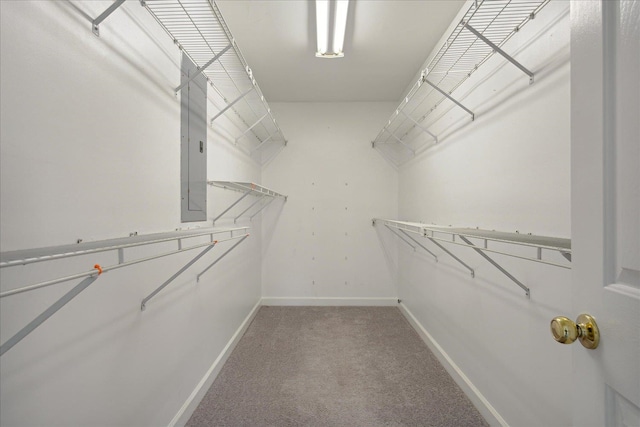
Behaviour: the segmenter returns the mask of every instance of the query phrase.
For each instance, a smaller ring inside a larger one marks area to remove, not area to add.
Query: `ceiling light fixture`
[[[316,57],[325,58],[340,58],[345,56],[343,51],[348,9],[349,5],[349,0],[316,0],[317,49]]]

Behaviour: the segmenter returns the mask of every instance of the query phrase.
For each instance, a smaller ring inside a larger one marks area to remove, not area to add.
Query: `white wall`
[[[441,143],[419,156],[400,170],[399,219],[444,225],[467,226],[570,238],[569,18],[567,2],[551,2],[540,14],[503,47],[505,51],[514,53],[516,59],[536,73],[534,85],[529,86],[527,76],[497,55],[484,65],[455,93],[464,104],[476,113],[476,120],[471,122],[465,112],[453,107],[432,125],[432,130],[441,137]],[[435,247],[440,263],[400,247],[399,296],[424,327],[510,426],[571,425],[571,415],[566,406],[566,397],[571,392],[571,350],[554,342],[549,333],[549,320],[562,312],[563,302],[570,298],[570,271],[498,255],[489,254],[511,273],[531,288],[531,300],[527,299],[521,289],[471,250],[449,244],[449,249],[475,269],[476,277],[472,279],[465,268]],[[559,255],[551,260],[562,261]]]
[[[1,59],[0,228],[2,252],[31,248],[126,236],[135,231],[141,234],[208,225],[204,223],[180,223],[180,102],[171,89],[179,84],[180,53],[171,40],[139,2],[127,2],[102,23],[100,39],[92,34],[89,23],[113,2],[109,1],[57,2],[3,1],[1,5]],[[104,274],[91,286],[0,359],[0,424],[4,426],[63,425],[157,426],[169,423],[260,297],[261,232],[258,220],[250,238],[195,284],[195,275],[231,243],[220,244],[149,303],[146,312],[140,312],[140,301],[199,252],[184,253]],[[228,143],[240,131],[222,119],[217,128],[209,133],[209,179],[259,181],[261,168]],[[5,341],[73,286],[77,281],[1,299],[0,304],[1,342]],[[97,263],[104,266],[117,263],[117,254],[104,254],[0,270],[2,290],[87,270]],[[220,212],[230,195],[221,190],[209,189],[209,218]],[[126,251],[126,259],[177,249],[175,243]],[[209,103],[209,116],[216,112],[220,100]]]
[[[264,216],[263,265],[263,296],[271,298],[293,297],[302,298],[296,302],[317,298],[396,298],[397,292],[385,252],[371,224],[373,217],[394,217],[397,213],[397,173],[369,145],[377,132],[377,128],[393,110],[394,105],[390,103],[276,103],[272,107],[289,141],[287,148],[263,170],[263,184],[290,196],[281,212],[272,209]]]

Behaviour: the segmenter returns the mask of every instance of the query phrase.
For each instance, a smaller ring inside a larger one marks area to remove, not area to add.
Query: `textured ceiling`
[[[308,0],[220,0],[216,2],[268,101],[273,102],[390,101],[398,100],[466,0],[351,0],[344,49],[345,57],[338,59],[323,59],[315,57],[316,44],[315,29],[315,2]]]

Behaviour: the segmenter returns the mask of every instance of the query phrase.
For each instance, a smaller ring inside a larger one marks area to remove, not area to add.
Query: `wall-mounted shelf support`
[[[261,203],[266,196],[267,195],[262,195],[248,207],[237,216],[234,219],[234,223],[236,223],[238,219],[244,215],[244,214],[250,210],[256,205],[259,203]],[[274,199],[270,199],[271,201]]]
[[[213,123],[217,118],[221,116],[227,111],[251,92],[254,90],[254,86],[244,92],[230,103],[228,104],[213,117],[210,121],[211,125],[213,125]]]
[[[403,234],[423,249],[430,254],[431,254],[437,263],[438,259],[437,255],[427,248],[421,243],[414,238],[405,231],[401,230],[399,231]]]
[[[236,143],[248,133],[265,118],[269,115],[269,112],[267,112],[243,132],[240,136],[236,138],[235,143]]]
[[[0,357],[27,336],[75,297],[95,281],[99,277],[99,273],[95,272],[92,276],[87,277],[58,300],[33,320],[10,338],[0,346]]]
[[[253,213],[250,217],[250,221],[263,210],[272,203],[275,199],[276,198],[272,198],[266,202],[259,210]]]
[[[225,214],[239,203],[250,194],[251,194],[251,190],[248,190],[238,199],[226,209],[211,221],[215,224],[215,222]]]
[[[179,270],[175,273],[167,280],[150,294],[142,300],[141,305],[141,311],[144,311],[146,308],[146,303],[174,280],[202,257],[214,247],[217,243],[219,242],[215,241],[207,245],[207,247],[194,258],[186,264]]]
[[[214,223],[220,218],[241,202],[245,198],[250,195],[259,197],[258,200],[253,203],[240,214],[234,218],[234,224],[243,215],[249,211],[266,197],[270,199],[257,211],[250,216],[250,220],[276,199],[279,198],[287,200],[287,196],[281,194],[267,188],[254,183],[246,182],[216,181],[209,181],[208,185],[243,193],[243,195],[216,217],[213,220]]]
[[[463,236],[459,235],[460,239],[469,245],[480,255],[491,264],[495,267],[516,284],[525,291],[527,298],[530,298],[530,289],[512,275],[486,254],[480,249],[476,247],[470,240]]]
[[[391,132],[390,132],[386,127],[382,130],[388,133],[399,143],[408,150],[412,152],[415,156],[415,150],[408,145],[403,141]]]
[[[498,53],[522,71],[529,76],[531,85],[534,81],[534,73],[530,71],[525,67],[509,55],[483,35],[478,31],[467,23],[463,23],[464,27],[485,43],[491,47],[494,51]]]
[[[216,264],[223,258],[240,244],[247,238],[249,237],[249,234],[246,234],[237,242],[221,255],[207,267],[197,275],[196,281],[199,282],[201,276]]]
[[[464,262],[454,254],[442,245],[432,238],[425,236],[428,239],[434,244],[437,246],[454,259],[459,263],[469,270],[471,277],[475,277],[475,272],[473,268],[472,268]]]
[[[251,152],[252,154],[261,148],[266,143],[273,138],[274,134],[272,134],[267,137],[267,138],[260,142],[260,144],[252,149]]]
[[[410,233],[419,235],[428,239],[470,271],[472,277],[475,277],[475,271],[459,258],[444,247],[440,242],[462,246],[471,248],[526,292],[526,297],[530,299],[530,289],[511,274],[497,262],[486,254],[486,252],[496,253],[525,260],[563,268],[570,269],[570,266],[547,260],[542,257],[543,251],[556,252],[568,260],[571,258],[571,239],[539,236],[528,234],[502,232],[491,230],[485,230],[466,228],[443,227],[419,223],[384,219],[373,219],[373,226],[380,222],[397,236],[402,238],[398,231],[411,239],[414,243],[419,243]],[[489,247],[489,241],[509,248],[513,245],[536,250],[536,257],[531,257],[512,252],[508,249],[498,250]],[[477,245],[469,239],[478,239],[482,241],[482,246]],[[403,239],[408,244],[413,247],[410,243]],[[425,249],[424,245],[419,245]]]
[[[454,98],[448,93],[443,90],[433,83],[426,79],[426,77],[425,76],[424,81],[426,83],[437,91],[455,104],[471,115],[471,120],[473,121],[475,120],[475,116],[473,112],[458,101]]]
[[[385,224],[385,227],[388,229],[402,241],[412,248],[414,252],[415,250],[416,252],[416,247],[411,243],[404,237],[399,233],[392,228]]]
[[[198,71],[191,76],[185,81],[176,88],[175,88],[174,92],[177,94],[181,89],[187,85],[194,79],[204,72],[207,68],[217,60],[233,46],[229,44],[204,65],[202,67],[198,67]]]
[[[99,27],[100,23],[105,20],[108,16],[121,6],[126,0],[117,0],[108,7],[105,11],[92,21],[92,31],[96,36],[100,37]]]
[[[438,139],[436,135],[431,132],[425,127],[420,123],[407,114],[404,110],[399,110],[402,114],[412,122],[419,128],[424,132],[431,136],[434,140],[436,144],[438,143]]]

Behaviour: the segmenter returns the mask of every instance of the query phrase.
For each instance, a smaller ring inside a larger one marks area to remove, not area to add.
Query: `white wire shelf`
[[[259,207],[250,214],[250,220],[264,209],[275,200],[279,198],[287,202],[287,196],[279,193],[255,183],[249,182],[219,181],[208,181],[208,185],[243,193],[243,195],[213,219],[213,224],[248,196],[254,196],[258,198],[233,219],[235,224],[240,217],[253,210],[255,206]]]
[[[47,261],[53,261],[71,257],[95,254],[101,252],[118,251],[118,263],[104,267],[96,264],[89,270],[45,281],[0,292],[0,298],[7,297],[78,279],[83,279],[40,314],[11,337],[0,345],[0,356],[7,352],[93,283],[104,273],[161,258],[198,249],[202,249],[198,254],[141,301],[141,310],[146,309],[146,303],[160,292],[221,242],[237,241],[198,274],[197,280],[235,248],[249,237],[248,227],[222,229],[200,229],[152,234],[143,236],[133,235],[128,238],[113,239],[70,245],[6,252],[0,254],[0,267],[13,267]],[[125,261],[124,250],[133,247],[163,243],[177,241],[177,249],[154,254],[147,257],[130,259]],[[184,247],[183,242],[188,239],[209,236],[208,241],[202,242],[203,238]],[[214,240],[214,235],[229,233],[229,237]]]
[[[242,131],[235,140],[235,145],[240,147],[247,154],[262,164],[270,160],[286,144],[286,140],[267,103],[249,67],[215,3],[211,0],[145,0],[144,5],[180,48],[202,71],[211,85],[224,100],[226,104],[211,120],[212,125],[230,110],[236,113],[235,122],[240,122],[239,127]]]
[[[501,231],[431,225],[422,223],[385,219],[373,219],[373,225],[381,224],[415,250],[417,245],[429,253],[437,260],[437,256],[410,233],[429,241],[444,251],[455,259],[469,271],[473,277],[475,273],[473,269],[463,261],[448,250],[441,243],[470,247],[497,268],[526,292],[527,297],[531,297],[529,288],[509,273],[485,253],[493,253],[567,269],[571,268],[571,239]],[[513,251],[513,248],[518,246],[535,250],[535,256],[522,255],[520,251]],[[549,259],[549,252],[559,253],[566,262],[561,262]]]
[[[469,8],[423,71],[374,140],[371,145],[397,166],[400,166],[420,152],[438,142],[438,137],[428,129],[432,123],[428,118],[441,103],[448,100],[468,113],[471,120],[475,119],[474,113],[455,98],[454,91],[496,52],[528,75],[532,84],[533,74],[500,48],[527,23],[534,18],[550,0],[477,0],[471,4]]]

